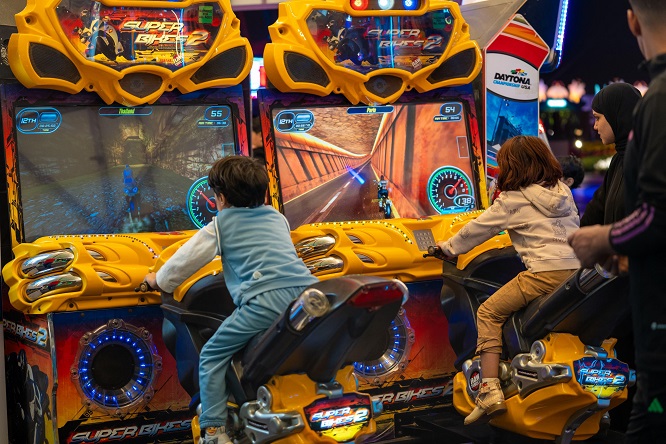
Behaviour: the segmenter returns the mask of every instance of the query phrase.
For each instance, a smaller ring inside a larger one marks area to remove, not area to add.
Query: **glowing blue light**
[[[88,398],[101,405],[119,407],[132,403],[145,394],[145,390],[149,387],[152,376],[151,370],[146,370],[147,366],[153,368],[151,348],[141,338],[129,331],[115,331],[103,333],[92,339],[81,352],[79,360],[80,383],[83,391]],[[99,386],[92,375],[91,367],[93,358],[97,350],[110,343],[121,344],[132,354],[134,365],[141,366],[141,370],[133,370],[139,375],[128,381],[127,386],[131,386],[136,393],[132,394],[131,390],[124,393],[125,388],[118,390],[108,390]]]
[[[347,167],[348,172],[361,184],[364,184],[365,182],[365,181],[356,171],[349,167]]]
[[[568,6],[569,0],[563,0],[561,4],[561,8],[555,45],[555,50],[557,51],[558,59],[557,65],[555,67],[559,66],[562,56],[563,49],[563,45],[565,34],[566,23],[568,11]]]
[[[394,0],[378,0],[378,6],[383,10],[388,10],[393,8],[394,4]]]
[[[405,10],[414,10],[418,8],[419,7],[419,3],[418,0],[403,0],[403,6]]]
[[[553,108],[565,108],[567,105],[567,100],[565,99],[547,99],[546,104],[548,107]]]

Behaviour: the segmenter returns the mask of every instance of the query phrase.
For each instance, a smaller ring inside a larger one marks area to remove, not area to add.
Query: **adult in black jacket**
[[[664,277],[666,270],[666,2],[651,0],[629,0],[632,8],[627,13],[630,30],[636,37],[652,79],[647,92],[636,109],[633,127],[633,138],[630,137],[625,160],[625,188],[628,208],[631,212],[627,217],[610,225],[595,225],[579,229],[569,239],[583,266],[591,266],[617,253],[628,255],[638,381],[630,423],[625,438],[625,443],[644,443],[663,442],[666,423],[666,292]]]
[[[592,103],[593,116],[595,120],[594,128],[599,134],[602,141],[605,145],[615,144],[616,152],[613,156],[603,181],[586,207],[580,222],[581,226],[612,223],[626,217],[624,194],[624,180],[623,169],[625,152],[629,135],[632,127],[632,114],[635,107],[641,97],[641,93],[632,85],[625,83],[613,83],[600,90],[595,96]]]

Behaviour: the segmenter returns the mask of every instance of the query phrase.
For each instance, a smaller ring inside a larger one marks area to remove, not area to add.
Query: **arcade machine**
[[[351,274],[368,274],[399,279],[407,284],[411,296],[388,330],[385,353],[377,360],[354,364],[361,389],[383,403],[375,442],[408,435],[448,436],[441,417],[457,415],[450,407],[454,373],[463,366],[463,355],[475,339],[473,315],[470,324],[443,315],[459,301],[442,292],[442,263],[425,256],[434,242],[451,236],[489,204],[487,178],[494,178],[492,147],[517,134],[537,135],[538,122],[538,72],[550,49],[525,19],[515,13],[525,1],[493,0],[460,6],[452,2],[353,0],[346,2],[281,2],[277,22],[269,28],[272,41],[263,52],[268,81],[280,91],[260,91],[262,125],[273,203],[288,218],[297,250],[313,273],[322,279]],[[505,282],[523,268],[504,232],[459,258],[454,268],[464,282],[473,282],[481,293],[489,291],[488,282]],[[569,419],[566,412],[548,432],[534,431],[534,437],[557,436]],[[593,421],[579,431],[581,438],[596,431]]]
[[[2,220],[4,273],[2,309],[10,443],[99,442],[179,442],[191,440],[189,396],[178,383],[178,366],[164,345],[159,294],[139,294],[134,291],[164,248],[188,236],[212,217],[215,205],[205,177],[212,162],[228,154],[248,154],[247,132],[248,98],[238,85],[248,74],[253,56],[248,41],[240,36],[239,25],[228,2],[187,0],[181,2],[57,0],[44,2],[32,0],[16,18],[19,32],[11,36],[8,49],[9,64],[20,83],[1,85],[3,144],[8,188],[3,207],[10,211]],[[9,257],[5,247],[14,249]]]
[[[383,403],[384,413],[378,418],[378,432],[372,441],[381,441],[429,427],[417,418],[448,409],[450,405],[456,356],[447,337],[448,323],[440,307],[441,262],[422,257],[430,245],[451,235],[451,229],[459,214],[477,211],[488,206],[479,110],[481,106],[473,84],[481,70],[482,54],[456,4],[449,2],[414,2],[355,1],[345,2],[281,3],[277,23],[270,28],[272,41],[263,52],[268,80],[281,91],[259,91],[263,131],[274,205],[282,210],[292,226],[295,245],[312,272],[323,279],[346,274],[370,274],[403,280],[409,288],[410,298],[387,331],[387,348],[379,360],[354,364],[361,389]],[[297,29],[305,23],[306,43],[297,42]],[[509,245],[507,238],[498,238],[490,249]]]

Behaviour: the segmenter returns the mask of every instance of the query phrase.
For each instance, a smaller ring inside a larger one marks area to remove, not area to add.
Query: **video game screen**
[[[409,102],[380,106],[353,106],[345,102],[322,104],[292,101],[294,94],[278,99],[266,97],[271,92],[259,91],[263,109],[262,116],[267,122],[270,133],[266,156],[274,161],[276,188],[280,198],[280,205],[292,228],[308,223],[399,218],[413,218],[464,212],[479,208],[479,156],[477,135],[470,132],[470,118],[474,114],[468,98],[451,91],[449,96],[439,94],[434,101]]]
[[[20,213],[23,226],[24,241],[29,242],[42,236],[64,234],[119,233],[185,230],[198,228],[208,223],[216,212],[214,195],[207,185],[207,174],[212,164],[221,157],[241,153],[238,127],[239,103],[220,99],[218,103],[190,102],[141,106],[132,108],[94,104],[73,105],[18,100],[14,105],[15,162]],[[12,180],[12,162],[8,161],[8,183]]]

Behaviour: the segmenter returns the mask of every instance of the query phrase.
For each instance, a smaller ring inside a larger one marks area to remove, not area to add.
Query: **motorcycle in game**
[[[551,293],[538,298],[508,319],[503,328],[503,353],[501,357],[499,377],[504,394],[507,412],[490,420],[490,425],[524,436],[563,443],[590,438],[609,425],[607,412],[627,399],[627,387],[635,383],[635,372],[617,357],[614,348],[616,340],[610,337],[614,327],[626,313],[628,305],[625,279],[608,273],[600,269],[580,269]],[[479,357],[475,356],[476,342],[476,311],[481,303],[524,268],[513,247],[485,251],[459,270],[457,261],[447,257],[438,246],[430,246],[424,257],[432,256],[441,259],[443,264],[441,305],[449,322],[449,339],[457,357],[455,365],[458,370],[453,382],[453,404],[458,413],[466,417],[474,408],[482,377]]]
[[[380,211],[383,213],[385,218],[388,219],[392,217],[392,203],[389,197],[388,182],[382,174],[379,180],[375,180],[373,181],[376,185],[378,189],[378,198]]]
[[[233,358],[227,377],[227,383],[231,389],[227,430],[236,443],[324,443],[351,442],[376,431],[374,416],[381,411],[381,402],[373,402],[369,394],[357,392],[358,384],[351,363],[380,358],[389,341],[388,328],[407,298],[408,290],[402,282],[372,276],[350,275],[319,282],[307,288],[287,309],[266,332],[257,336]],[[235,308],[224,282],[223,275],[219,273],[198,279],[177,301],[172,294],[162,293],[163,325],[163,340],[176,361],[180,383],[192,397],[191,408],[199,405],[198,363],[200,350],[222,322]],[[194,439],[198,443],[200,428],[197,416],[192,423]],[[151,291],[145,282],[136,291]]]

